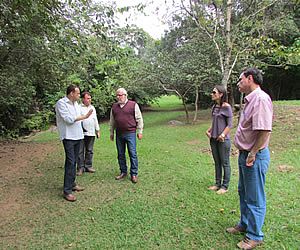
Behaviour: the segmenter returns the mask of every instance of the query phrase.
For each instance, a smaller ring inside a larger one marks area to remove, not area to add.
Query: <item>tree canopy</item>
[[[214,84],[222,84],[228,87],[233,102],[236,95],[233,83],[242,69],[249,66],[257,66],[265,72],[266,88],[274,99],[299,99],[299,68],[300,62],[299,11],[296,0],[275,0],[254,1],[238,0],[214,1],[199,0],[195,1],[181,1],[179,9],[170,16],[170,28],[160,40],[154,40],[148,33],[134,25],[122,27],[116,22],[116,12],[127,12],[128,8],[117,9],[115,5],[107,5],[89,0],[62,1],[58,0],[32,1],[8,0],[0,3],[0,88],[2,94],[0,98],[0,136],[16,136],[21,133],[45,127],[54,119],[54,103],[65,94],[66,86],[72,83],[78,84],[82,90],[91,91],[98,116],[103,117],[107,115],[114,100],[114,90],[121,86],[126,88],[131,98],[144,105],[151,103],[162,94],[173,92],[180,96],[184,105],[192,102],[197,109],[199,103],[205,106],[209,104],[208,94]],[[148,6],[142,3],[137,6],[137,10],[141,11]]]

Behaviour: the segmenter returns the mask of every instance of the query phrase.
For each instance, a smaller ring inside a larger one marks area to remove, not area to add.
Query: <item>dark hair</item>
[[[249,77],[247,76],[252,75],[254,83],[255,83],[261,86],[263,83],[263,77],[261,71],[256,68],[250,68],[246,69],[243,73],[245,77]]]
[[[67,95],[68,95],[72,92],[74,92],[77,87],[79,90],[79,86],[72,84],[71,84],[67,87],[66,94]]]
[[[218,92],[223,94],[220,101],[220,105],[221,107],[224,102],[227,102],[227,92],[226,88],[222,85],[217,85],[213,88],[215,88],[219,91]]]
[[[91,95],[88,91],[84,91],[83,93],[82,91],[81,98],[84,98],[86,94],[87,95],[91,96]]]

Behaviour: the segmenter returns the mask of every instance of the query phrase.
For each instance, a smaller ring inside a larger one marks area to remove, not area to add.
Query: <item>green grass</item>
[[[158,99],[156,103],[154,103],[151,107],[156,110],[167,110],[182,109],[183,107],[182,102],[177,96],[173,95],[167,95],[160,98]]]
[[[281,101],[275,101],[274,104],[277,105],[291,105],[300,106],[300,100],[283,100]]]
[[[214,182],[214,167],[205,132],[211,121],[200,117],[207,117],[208,111],[200,111],[198,125],[169,126],[167,122],[173,119],[184,119],[184,111],[161,111],[144,113],[145,128],[143,141],[138,141],[139,171],[139,182],[135,185],[127,179],[123,181],[115,181],[113,177],[119,173],[114,142],[109,141],[108,124],[101,124],[102,137],[95,144],[94,166],[98,171],[94,174],[86,174],[76,179],[78,183],[86,187],[85,191],[77,194],[78,201],[71,203],[64,201],[61,196],[64,155],[62,145],[39,166],[43,177],[33,177],[25,188],[27,189],[25,200],[30,204],[25,213],[17,214],[5,230],[18,236],[13,240],[9,241],[4,237],[0,244],[0,249],[126,249],[234,249],[238,241],[242,239],[241,235],[233,236],[225,233],[225,228],[234,225],[239,219],[239,206],[237,190],[238,173],[236,156],[231,157],[232,174],[230,192],[220,197],[206,188]],[[299,184],[300,171],[299,158],[299,122],[293,125],[295,116],[286,117],[283,109],[279,109],[281,116],[285,119],[283,123],[279,119],[274,128],[271,145],[272,161],[267,178],[266,189],[268,200],[267,214],[264,228],[265,236],[265,245],[258,249],[298,249],[300,244],[299,237],[300,233]],[[57,140],[57,134],[53,132],[45,132],[34,137],[34,140],[40,142]],[[172,106],[170,97],[165,97],[160,103],[160,110],[168,109]],[[291,172],[278,172],[276,167],[280,164],[294,166]],[[286,137],[290,134],[284,130],[284,126],[289,129],[293,129],[293,139]]]

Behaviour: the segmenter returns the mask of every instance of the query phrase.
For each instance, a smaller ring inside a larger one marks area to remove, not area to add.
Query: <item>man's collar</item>
[[[248,102],[252,101],[251,100],[255,95],[255,93],[260,91],[261,89],[259,85],[258,87],[251,92],[246,96],[245,95],[245,100]]]
[[[128,100],[127,98],[124,103],[117,103],[121,106],[123,106],[127,104]]]
[[[68,96],[65,96],[65,101],[72,104],[75,103],[71,101]]]

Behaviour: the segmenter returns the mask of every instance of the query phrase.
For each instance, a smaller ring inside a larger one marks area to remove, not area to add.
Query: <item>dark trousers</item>
[[[136,149],[136,133],[134,132],[121,133],[117,132],[116,137],[116,143],[118,154],[118,161],[121,173],[127,173],[127,168],[125,152],[126,152],[126,144],[128,150],[130,161],[131,166],[130,167],[130,175],[135,177],[138,173],[138,161]]]
[[[78,169],[81,168],[84,170],[85,170],[92,167],[93,153],[93,149],[95,140],[95,136],[85,136],[83,140],[81,141],[78,159]]]
[[[212,151],[213,158],[215,163],[215,172],[216,186],[221,187],[225,189],[228,189],[231,174],[230,163],[229,156],[230,158],[230,151],[231,143],[229,139],[227,139],[223,142],[220,142],[213,138],[211,138],[210,143]],[[222,183],[222,172],[224,172],[223,181]]]
[[[64,187],[63,189],[65,194],[71,194],[72,192],[72,188],[76,185],[75,181],[76,175],[76,161],[78,156],[80,145],[81,140],[73,140],[63,139],[63,144],[65,152],[65,164],[64,169],[65,167],[64,178]]]

